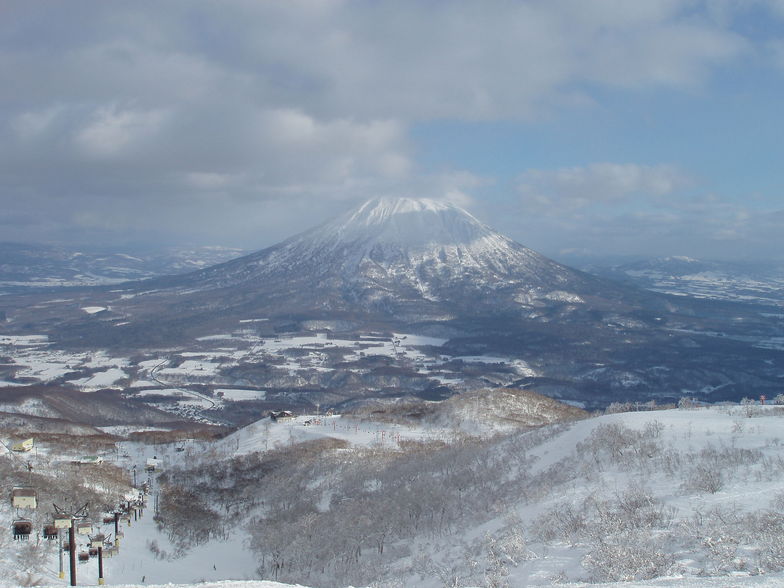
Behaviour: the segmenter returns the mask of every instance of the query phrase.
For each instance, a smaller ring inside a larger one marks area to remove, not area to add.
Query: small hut
[[[284,410],[279,411],[270,411],[269,415],[272,422],[277,422],[293,420],[296,417],[292,411]]]
[[[162,461],[156,457],[146,459],[145,472],[151,472],[160,471],[162,468]]]
[[[34,447],[34,438],[30,438],[19,442],[12,445],[12,451],[19,452],[27,452],[31,451]]]

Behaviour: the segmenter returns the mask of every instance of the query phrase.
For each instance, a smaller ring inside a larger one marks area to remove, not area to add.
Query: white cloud
[[[0,38],[0,205],[31,220],[49,210],[47,221],[19,227],[5,238],[25,238],[34,226],[48,238],[59,225],[61,234],[71,236],[69,219],[78,218],[82,226],[157,230],[164,235],[176,230],[233,238],[244,232],[246,245],[259,234],[283,236],[351,201],[382,194],[442,197],[476,210],[486,179],[456,171],[421,173],[411,135],[412,124],[435,119],[536,121],[561,109],[585,108],[602,98],[596,88],[646,89],[691,87],[743,54],[750,43],[716,19],[701,16],[703,4],[690,0],[593,0],[421,2],[417,0],[260,2],[240,0],[119,5],[89,0],[75,9],[68,3],[53,3],[42,12],[21,0],[6,3],[15,23]],[[668,195],[684,184],[682,172],[665,166],[598,164],[586,168],[526,173],[519,182],[527,200],[544,208],[554,204],[579,211],[596,202],[617,202],[635,194]]]
[[[42,110],[23,112],[13,117],[11,121],[11,127],[20,139],[24,141],[36,139],[45,133],[51,126],[62,109],[56,105]]]
[[[532,118],[554,103],[568,102],[576,84],[585,82],[640,87],[693,85],[717,65],[727,63],[744,52],[748,41],[710,19],[696,17],[693,0],[661,0],[653,2],[559,0],[518,2],[490,1],[421,2],[413,0],[391,0],[374,2],[281,2],[166,3],[149,10],[133,5],[106,7],[95,1],[88,19],[70,13],[67,7],[52,7],[47,22],[23,21],[37,35],[51,35],[52,51],[15,52],[15,56],[0,58],[0,76],[15,74],[14,94],[39,100],[42,92],[68,100],[109,101],[133,95],[143,102],[172,100],[193,105],[217,93],[228,102],[250,95],[266,107],[291,108],[325,118],[401,119],[458,118],[477,119]],[[209,24],[187,27],[184,22]]]
[[[224,174],[212,172],[200,172],[196,171],[183,174],[183,179],[186,184],[192,187],[196,190],[207,191],[211,191],[225,189],[229,188],[242,180],[242,176],[238,176],[233,174]]]
[[[86,126],[77,133],[73,143],[89,157],[102,158],[109,158],[125,154],[128,150],[142,147],[145,142],[153,142],[168,116],[163,109],[147,110],[122,109],[115,105],[110,105],[97,109]]]
[[[384,179],[405,177],[411,168],[405,128],[401,123],[390,120],[375,120],[360,122],[348,119],[319,120],[301,111],[292,109],[274,109],[257,113],[256,119],[254,147],[259,159],[257,166],[262,170],[266,181],[284,184],[293,180],[297,182],[319,182],[330,183],[357,180],[369,176]]]
[[[521,175],[518,182],[518,189],[524,203],[539,211],[551,214],[571,213],[576,210],[599,204],[616,203],[634,197],[666,196],[692,184],[692,180],[682,171],[671,164],[645,165],[626,163],[595,163],[587,166],[563,168],[552,170],[528,170]]]

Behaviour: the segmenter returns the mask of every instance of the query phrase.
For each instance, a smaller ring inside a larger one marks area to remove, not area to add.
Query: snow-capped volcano
[[[216,291],[221,291],[220,305],[261,305],[268,309],[302,312],[310,310],[381,311],[386,315],[402,317],[462,314],[467,308],[474,312],[524,312],[533,305],[558,303],[585,304],[586,297],[615,300],[628,295],[609,283],[552,261],[496,232],[459,207],[438,200],[403,198],[399,199],[379,198],[367,202],[324,224],[262,251],[161,284],[178,289],[186,295],[201,297]]]
[[[491,317],[498,318],[499,329],[524,322],[600,323],[603,312],[626,312],[638,308],[662,308],[662,300],[654,294],[586,274],[553,261],[496,232],[456,205],[434,200],[376,198],[328,222],[261,251],[185,275],[155,279],[114,288],[110,293],[84,297],[81,306],[109,308],[100,322],[78,319],[79,327],[69,322],[59,338],[148,340],[154,332],[164,341],[175,340],[180,332],[199,333],[250,317],[269,317],[280,328],[296,328],[307,319],[349,321],[352,325],[409,324],[436,321],[453,325],[477,324],[483,329]],[[110,325],[113,319],[122,324],[122,329]]]

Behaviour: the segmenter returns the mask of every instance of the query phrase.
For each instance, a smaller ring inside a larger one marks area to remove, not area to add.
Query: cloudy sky
[[[784,254],[784,0],[562,0],[494,1],[384,0],[58,1],[0,0],[0,240],[84,244],[216,244],[260,249],[374,196],[400,195],[449,199],[525,245],[557,257],[567,253],[672,255],[718,258],[781,258]]]

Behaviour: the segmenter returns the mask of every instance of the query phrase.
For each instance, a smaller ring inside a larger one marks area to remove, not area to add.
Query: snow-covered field
[[[11,358],[6,376],[0,378],[0,388],[42,383],[70,386],[85,392],[107,389],[120,389],[140,398],[170,396],[172,402],[156,404],[159,408],[190,418],[199,418],[200,410],[225,407],[234,402],[263,400],[268,398],[267,385],[231,376],[232,370],[263,365],[284,381],[309,382],[314,373],[327,377],[338,370],[359,373],[366,371],[361,362],[377,359],[405,369],[420,378],[459,389],[466,383],[460,367],[464,364],[480,364],[502,372],[493,379],[500,385],[525,377],[535,376],[536,372],[524,360],[499,356],[451,356],[440,351],[446,339],[405,333],[340,338],[323,333],[268,337],[260,337],[252,327],[265,319],[250,318],[242,320],[235,331],[200,338],[196,346],[187,350],[148,351],[145,356],[116,357],[102,350],[76,351],[57,349],[43,336],[0,336],[0,355]],[[205,394],[203,386],[209,386],[213,393]]]

